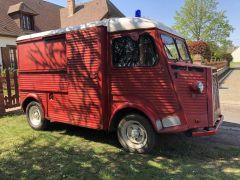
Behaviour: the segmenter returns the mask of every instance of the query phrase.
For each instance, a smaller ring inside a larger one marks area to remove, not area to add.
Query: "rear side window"
[[[130,67],[147,66],[151,66],[155,65],[157,61],[157,57],[153,38],[148,34],[147,33],[142,35],[140,35],[138,40],[134,40],[130,37],[122,37],[113,39],[112,47],[113,51],[113,59],[112,57],[114,67]]]

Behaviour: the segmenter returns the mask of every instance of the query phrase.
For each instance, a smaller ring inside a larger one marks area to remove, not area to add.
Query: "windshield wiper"
[[[164,45],[165,49],[166,49],[168,54],[173,58],[173,56],[171,52],[167,46],[166,45],[165,43]]]

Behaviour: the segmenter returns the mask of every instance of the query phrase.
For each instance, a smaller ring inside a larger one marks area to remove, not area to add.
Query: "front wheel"
[[[126,116],[119,122],[117,134],[118,134],[118,139],[121,145],[127,150],[131,152],[143,153],[147,153],[151,151],[154,148],[156,139],[156,134],[154,130],[148,120],[144,117],[140,115],[136,114],[131,114]]]
[[[44,118],[44,115],[42,107],[38,102],[32,101],[33,102],[29,103],[26,109],[26,114],[28,122],[31,128],[35,129],[36,130],[44,130],[48,127],[49,123],[49,121]]]

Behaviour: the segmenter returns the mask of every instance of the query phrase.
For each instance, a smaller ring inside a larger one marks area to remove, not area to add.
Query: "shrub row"
[[[215,54],[215,53],[211,51],[210,45],[206,42],[202,41],[189,41],[187,42],[189,49],[190,53],[192,57],[196,55],[200,55],[202,56],[204,60],[203,59],[202,63],[207,64],[215,64],[212,66],[216,66],[218,67],[223,65],[225,63],[220,63],[220,65],[215,65],[217,64],[219,64],[211,59],[214,59],[220,61],[226,61],[226,64],[229,65],[233,58],[231,54],[229,53],[223,52],[220,57],[217,58],[213,56],[211,56]]]
[[[211,51],[209,46],[208,43],[207,43],[203,41],[188,41],[188,44],[189,50],[191,54],[191,55],[195,55],[198,54],[202,55],[204,59],[211,59]]]

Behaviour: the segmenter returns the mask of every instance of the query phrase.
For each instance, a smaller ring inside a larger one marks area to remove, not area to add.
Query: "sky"
[[[130,17],[135,16],[135,11],[139,8],[142,12],[142,16],[145,17],[159,21],[171,27],[174,23],[174,18],[176,11],[179,11],[181,7],[184,3],[184,0],[112,0],[110,1],[122,11],[125,15]],[[218,9],[221,10],[225,11],[230,24],[234,27],[234,31],[235,32],[231,33],[230,40],[232,40],[234,45],[236,46],[240,46],[240,0],[219,0],[219,4]],[[66,6],[66,4],[67,0],[47,0],[50,2],[61,5],[62,6]],[[76,2],[86,2],[89,0],[76,0]]]

